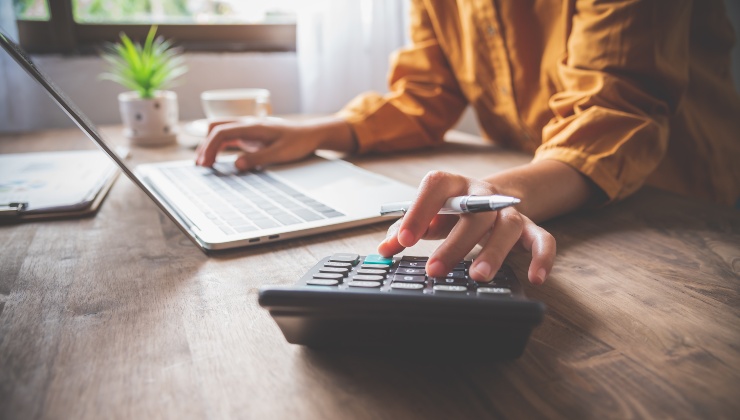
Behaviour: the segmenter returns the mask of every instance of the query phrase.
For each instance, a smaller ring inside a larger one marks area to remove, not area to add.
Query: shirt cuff
[[[357,145],[356,153],[361,154],[366,153],[372,149],[372,145],[375,143],[373,134],[370,125],[366,123],[366,118],[364,115],[355,113],[345,109],[343,109],[335,115],[344,119],[350,126],[355,138]]]

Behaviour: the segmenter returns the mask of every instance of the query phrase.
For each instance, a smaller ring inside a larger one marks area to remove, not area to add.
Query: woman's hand
[[[353,134],[348,124],[342,119],[333,117],[302,122],[293,122],[276,118],[270,118],[248,122],[230,122],[226,121],[211,123],[207,139],[198,147],[196,163],[201,166],[212,166],[218,153],[226,147],[239,147],[243,152],[235,162],[236,169],[244,171],[272,164],[281,163],[303,159],[318,149],[327,149],[350,153],[356,148]]]
[[[424,178],[419,188],[417,197],[404,217],[392,226],[387,237],[377,248],[381,255],[390,256],[416,244],[421,239],[446,239],[431,255],[425,268],[429,277],[443,277],[479,243],[482,247],[479,254],[469,269],[470,277],[477,281],[490,281],[501,266],[505,258],[514,246],[518,246],[532,253],[532,259],[528,272],[528,277],[532,284],[542,284],[553,267],[556,251],[556,243],[552,235],[537,225],[515,208],[511,207],[494,212],[468,213],[459,215],[441,215],[437,214],[447,199],[454,196],[473,195],[490,195],[498,193],[496,187],[490,183],[440,171],[432,171]]]

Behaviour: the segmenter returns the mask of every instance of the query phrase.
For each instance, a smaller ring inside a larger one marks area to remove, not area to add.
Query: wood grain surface
[[[558,259],[549,281],[540,288],[525,284],[525,292],[549,307],[544,323],[535,330],[524,355],[516,361],[495,362],[471,348],[468,358],[450,360],[444,353],[419,360],[399,352],[399,358],[312,351],[286,343],[278,328],[256,300],[260,285],[292,284],[321,257],[342,251],[370,254],[385,235],[387,223],[208,256],[202,253],[127,178],[120,177],[96,217],[0,226],[0,417],[7,419],[191,418],[302,419],[667,418],[735,418],[740,410],[740,222],[738,212],[648,188],[616,205],[569,215],[544,224],[558,240]],[[529,161],[529,157],[482,144],[477,138],[452,133],[451,143],[437,149],[386,156],[374,155],[352,158],[351,162],[415,186],[429,169],[481,176]],[[0,153],[92,147],[91,143],[74,129],[0,137]],[[192,149],[174,146],[160,149],[133,149],[132,162],[192,158]],[[525,279],[529,256],[517,253],[507,259],[521,280]],[[429,241],[406,251],[408,255],[427,255],[438,243]],[[102,130],[113,143],[123,142],[118,126]]]

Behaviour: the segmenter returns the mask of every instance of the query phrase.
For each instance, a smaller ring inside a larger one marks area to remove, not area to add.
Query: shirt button
[[[495,28],[491,25],[489,25],[488,27],[487,25],[486,31],[488,36],[493,36],[497,33],[496,32]]]
[[[507,96],[509,95],[509,89],[505,86],[501,86],[499,90],[502,95]]]

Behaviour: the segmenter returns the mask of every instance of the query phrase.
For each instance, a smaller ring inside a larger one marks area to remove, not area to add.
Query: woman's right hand
[[[226,147],[239,147],[243,152],[234,163],[239,171],[245,171],[272,164],[283,163],[302,159],[310,155],[317,149],[327,149],[345,152],[353,152],[356,147],[352,131],[348,123],[337,117],[311,120],[306,122],[296,122],[275,118],[270,118],[258,120],[233,122],[225,121],[211,123],[207,139],[197,148],[196,165],[211,167],[215,161],[217,154]]]

